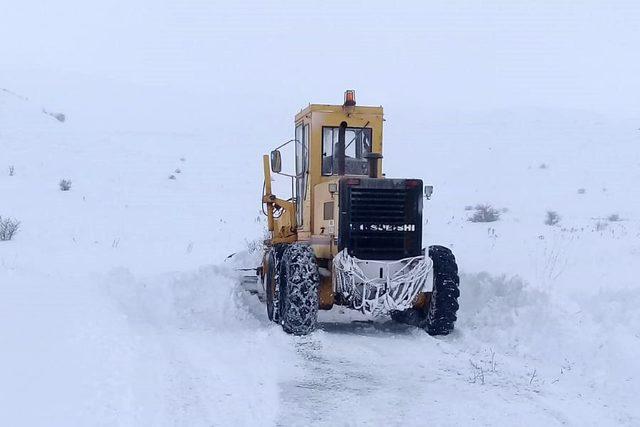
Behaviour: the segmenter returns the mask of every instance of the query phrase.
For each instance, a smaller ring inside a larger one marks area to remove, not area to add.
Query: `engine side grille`
[[[341,184],[340,203],[340,233],[339,248],[347,248],[350,255],[363,259],[380,260],[389,260],[421,255],[421,222],[422,204],[421,185],[410,188],[405,188],[405,180],[377,179],[362,179],[359,185]]]

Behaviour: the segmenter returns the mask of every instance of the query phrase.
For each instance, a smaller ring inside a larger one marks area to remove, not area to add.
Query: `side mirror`
[[[426,199],[429,200],[430,200],[433,193],[433,187],[432,185],[428,185],[424,187],[424,194]]]
[[[272,172],[276,173],[280,173],[282,169],[282,167],[281,154],[279,150],[274,150],[272,151],[271,152],[270,158],[271,168]]]

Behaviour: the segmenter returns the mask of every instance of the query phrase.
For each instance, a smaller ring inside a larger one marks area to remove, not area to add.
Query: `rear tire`
[[[313,331],[316,327],[319,304],[318,290],[319,286],[319,274],[314,252],[310,246],[298,242],[287,246],[283,253],[279,268],[279,289],[280,293],[279,302],[280,313],[279,320],[285,332],[296,335],[305,335]]]
[[[458,269],[454,255],[448,248],[441,246],[429,246],[429,256],[433,262],[433,288],[429,304],[426,310],[426,317],[422,327],[431,335],[446,335],[453,331],[455,322],[457,319],[457,311],[459,307],[457,300],[460,294],[459,289],[459,282]]]

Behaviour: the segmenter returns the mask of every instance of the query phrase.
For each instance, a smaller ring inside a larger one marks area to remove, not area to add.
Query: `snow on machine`
[[[459,283],[456,261],[451,251],[441,246],[422,247],[422,217],[423,199],[431,197],[432,187],[424,187],[421,179],[387,179],[382,172],[383,107],[356,106],[355,91],[345,91],[344,105],[309,105],[295,116],[295,137],[263,157],[264,189],[262,200],[268,220],[269,237],[266,241],[262,265],[258,269],[269,319],[281,325],[286,332],[304,336],[315,329],[319,310],[329,310],[335,305],[345,306],[371,316],[390,315],[394,320],[419,327],[432,335],[445,335],[453,330],[458,307]],[[292,197],[284,201],[273,194],[271,172],[291,178]],[[282,173],[282,149],[287,146],[295,153],[295,173]]]

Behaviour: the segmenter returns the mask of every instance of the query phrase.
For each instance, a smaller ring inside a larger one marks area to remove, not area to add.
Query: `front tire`
[[[305,335],[313,331],[316,327],[319,304],[318,290],[319,286],[319,274],[315,254],[310,246],[298,242],[287,246],[282,256],[279,269],[280,313],[279,319],[284,331],[296,335]]]
[[[455,322],[457,319],[457,311],[459,307],[457,300],[460,294],[459,289],[459,282],[458,269],[454,255],[448,248],[441,246],[429,246],[429,256],[433,262],[433,288],[430,300],[426,312],[426,318],[422,327],[431,335],[446,335],[453,331]]]
[[[430,298],[426,308],[409,308],[405,310],[391,312],[391,317],[394,321],[422,328],[431,335],[446,335],[453,331],[459,306],[457,300],[459,296],[459,282],[458,269],[454,255],[448,248],[441,246],[429,246],[429,256],[433,263],[433,286]]]

